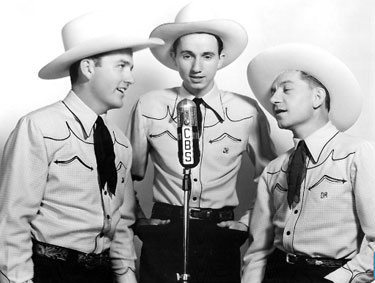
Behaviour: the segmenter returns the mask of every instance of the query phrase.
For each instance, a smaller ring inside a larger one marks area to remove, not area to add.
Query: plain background
[[[264,49],[281,43],[294,42],[303,42],[317,45],[326,49],[341,59],[354,73],[362,87],[364,103],[362,113],[355,125],[347,131],[351,134],[357,135],[375,142],[375,1],[368,0],[216,0],[201,0],[215,9],[218,15],[236,20],[248,31],[249,43],[242,55],[232,64],[217,73],[216,82],[220,88],[240,93],[254,98],[247,81],[246,74],[247,65],[254,56]],[[61,29],[66,22],[79,15],[99,9],[112,9],[123,14],[130,24],[123,28],[146,38],[156,26],[163,23],[172,22],[180,9],[190,1],[186,0],[121,0],[66,0],[62,1],[40,0],[14,0],[0,2],[1,63],[0,68],[1,91],[0,114],[0,157],[7,138],[21,116],[35,109],[64,98],[70,88],[69,78],[47,81],[39,79],[37,75],[39,69],[63,52]],[[111,111],[110,115],[121,129],[126,130],[130,110],[139,95],[153,89],[157,89],[181,85],[181,80],[177,72],[167,69],[152,56],[148,49],[134,54],[135,67],[134,72],[136,83],[128,89],[123,108]],[[238,187],[241,202],[236,214],[242,213],[246,208],[254,191],[254,185],[252,181],[252,167],[249,161],[244,158],[243,168],[240,172]],[[272,135],[279,154],[292,146],[291,135],[288,131],[279,130],[273,118],[267,113],[271,125]],[[152,168],[149,166],[148,174],[144,181],[136,184],[137,191],[146,213],[150,212],[152,198],[150,189]]]

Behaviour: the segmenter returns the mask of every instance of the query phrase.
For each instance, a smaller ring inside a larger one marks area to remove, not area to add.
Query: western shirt
[[[103,117],[113,139],[118,180],[115,195],[110,194],[105,186],[103,190],[99,189],[97,168],[93,142],[93,127],[98,116],[71,91],[64,100],[37,110],[21,118],[7,141],[1,163],[0,178],[0,196],[1,200],[0,213],[0,268],[2,275],[7,277],[13,282],[22,282],[33,278],[32,245],[31,239],[87,253],[100,253],[109,248],[113,269],[116,274],[123,274],[129,267],[133,269],[136,256],[133,244],[133,233],[129,226],[135,222],[134,210],[135,200],[130,170],[132,158],[131,145],[120,129]]]
[[[372,143],[339,132],[330,122],[305,139],[306,144],[310,154],[306,162],[307,168],[306,176],[300,187],[300,201],[290,209],[287,202],[287,182],[286,173],[290,156],[294,149],[290,150],[269,163],[262,174],[258,186],[257,196],[250,225],[250,234],[253,240],[244,257],[243,283],[261,282],[264,275],[267,258],[272,252],[275,247],[285,252],[300,255],[338,259],[344,258],[350,260],[344,266],[327,275],[327,279],[340,283],[349,282],[351,278],[372,275],[375,232],[375,220],[374,216],[375,198],[374,188],[375,180],[375,151]]]
[[[247,151],[255,168],[255,178],[259,176],[267,162],[274,157],[272,143],[269,136],[269,127],[267,119],[255,100],[235,93],[219,90],[215,84],[211,91],[202,97],[210,107],[200,106],[202,113],[202,133],[199,139],[200,161],[196,167],[191,169],[191,194],[189,206],[193,207],[218,209],[227,206],[235,207],[239,204],[236,189],[237,174],[240,168],[242,154]],[[168,89],[152,91],[141,96],[134,109],[130,135],[133,148],[133,162],[132,173],[135,180],[141,180],[145,175],[149,153],[152,159],[154,168],[153,197],[155,201],[180,206],[184,205],[184,194],[182,188],[183,168],[178,159],[177,118],[176,106],[181,100],[186,98],[191,100],[196,98],[182,86]],[[248,226],[248,218],[244,217],[241,221]]]

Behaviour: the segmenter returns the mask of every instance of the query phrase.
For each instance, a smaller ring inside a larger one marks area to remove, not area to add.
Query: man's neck
[[[213,90],[215,84],[213,82],[211,86],[204,89],[191,89],[186,87],[184,83],[183,82],[183,86],[189,93],[198,98],[202,98],[207,94]]]
[[[329,119],[322,119],[320,120],[315,122],[308,125],[301,125],[301,127],[300,127],[292,130],[295,139],[296,138],[301,139],[305,139],[312,134],[318,130],[326,125],[329,121]]]

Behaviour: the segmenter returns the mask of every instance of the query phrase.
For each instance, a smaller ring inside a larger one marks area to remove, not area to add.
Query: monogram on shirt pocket
[[[341,177],[336,177],[328,175],[323,175],[318,179],[314,182],[309,182],[313,184],[307,189],[308,197],[316,206],[317,210],[320,207],[325,207],[323,208],[331,207],[338,210],[343,209],[347,209],[347,200],[351,199],[352,191],[351,182]]]

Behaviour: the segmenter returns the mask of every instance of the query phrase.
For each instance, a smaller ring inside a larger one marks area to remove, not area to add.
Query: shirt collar
[[[337,128],[329,121],[328,123],[307,137],[305,140],[306,145],[312,157],[314,162],[318,162],[320,154],[322,150],[329,141],[339,132]],[[295,146],[297,146],[300,139],[294,138],[294,142]]]
[[[202,97],[201,98],[214,110],[215,110],[218,115],[224,120],[225,116],[224,107],[223,107],[221,94],[216,84],[214,84],[213,88],[206,94]],[[183,85],[180,89],[179,95],[181,100],[185,98],[192,100],[196,97],[187,91]]]
[[[68,94],[63,101],[63,102],[70,112],[73,114],[76,119],[81,125],[85,133],[85,138],[89,137],[98,116],[93,110],[89,107],[71,90]]]

